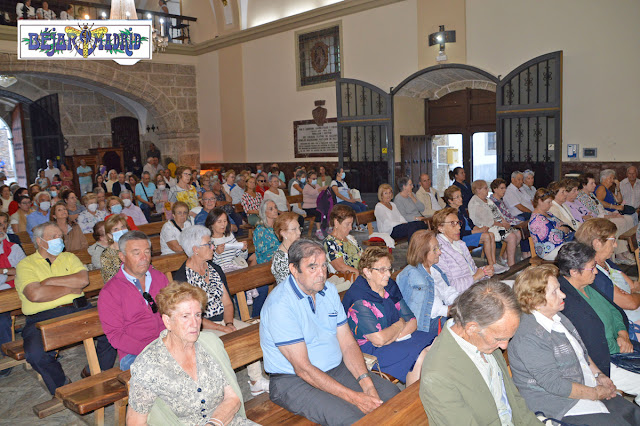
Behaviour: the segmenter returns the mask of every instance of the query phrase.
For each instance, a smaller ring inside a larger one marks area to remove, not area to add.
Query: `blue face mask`
[[[341,178],[344,179],[345,179],[345,175],[346,176],[345,172],[342,172],[341,174]]]
[[[112,234],[113,241],[117,243],[122,236],[129,231],[126,229],[122,229],[124,230],[116,231],[116,232]]]
[[[307,182],[306,181],[306,179],[307,178],[304,177],[300,178],[300,182],[303,183]]]
[[[63,240],[61,238],[58,238],[47,241],[48,247],[46,251],[53,256],[57,256],[62,253],[65,247]]]
[[[316,185],[317,183],[317,179],[313,179],[311,182],[312,185]]]
[[[50,191],[51,198],[52,197],[56,197],[57,195],[57,191]]]
[[[259,168],[256,173],[258,175],[262,172],[261,168],[260,170]]]
[[[110,209],[113,215],[114,214],[119,214],[121,213],[123,208],[122,207],[120,204],[119,204],[112,206]]]

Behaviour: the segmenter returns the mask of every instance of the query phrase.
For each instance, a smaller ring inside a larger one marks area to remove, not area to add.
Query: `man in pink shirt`
[[[120,252],[119,256],[123,263],[117,274],[101,290],[98,302],[98,311],[104,332],[112,346],[118,350],[121,371],[128,370],[138,354],[150,343],[158,337],[160,333],[165,327],[155,301],[156,296],[160,290],[168,285],[168,280],[165,275],[150,266],[151,258],[151,243],[148,237],[140,231],[130,231],[123,235],[118,242]]]

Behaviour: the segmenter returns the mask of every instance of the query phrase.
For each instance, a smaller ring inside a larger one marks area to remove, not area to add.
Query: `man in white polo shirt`
[[[531,213],[534,209],[532,201],[527,194],[522,188],[524,180],[523,173],[519,171],[514,171],[511,176],[511,183],[507,188],[503,199],[513,216],[523,220],[529,220]]]

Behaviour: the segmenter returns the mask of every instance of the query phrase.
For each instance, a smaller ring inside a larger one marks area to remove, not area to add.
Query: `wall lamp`
[[[156,129],[157,130],[159,131],[159,127],[158,127],[153,124],[151,126],[147,125],[146,128],[148,134],[151,131],[155,133]]]
[[[444,25],[439,25],[439,31],[431,34],[428,37],[429,48],[434,45],[439,45],[439,53],[436,59],[439,62],[447,60],[447,56],[445,54],[445,43],[449,43],[456,42],[456,34],[455,30],[446,30]]]

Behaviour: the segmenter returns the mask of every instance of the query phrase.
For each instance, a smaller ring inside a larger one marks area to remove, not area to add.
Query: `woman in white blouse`
[[[161,254],[164,255],[178,253],[182,253],[183,249],[179,243],[179,237],[183,229],[184,229],[192,225],[188,218],[189,206],[185,203],[181,201],[177,201],[173,205],[171,209],[173,215],[173,219],[167,221],[163,226],[160,234]]]
[[[472,183],[471,187],[474,194],[470,201],[468,206],[469,216],[476,226],[483,227],[488,227],[490,232],[494,235],[496,242],[501,241],[507,244],[507,257],[506,261],[508,266],[515,264],[515,255],[517,247],[521,239],[520,233],[516,228],[512,228],[509,222],[501,213],[497,206],[488,197],[489,190],[486,181],[482,180],[477,180]]]
[[[389,234],[392,238],[396,239],[406,237],[410,242],[412,234],[419,230],[428,228],[423,221],[416,221],[408,222],[402,215],[395,204],[391,201],[393,197],[393,192],[392,187],[388,184],[381,184],[378,190],[378,198],[380,202],[376,205],[374,211],[376,219],[378,232]]]

